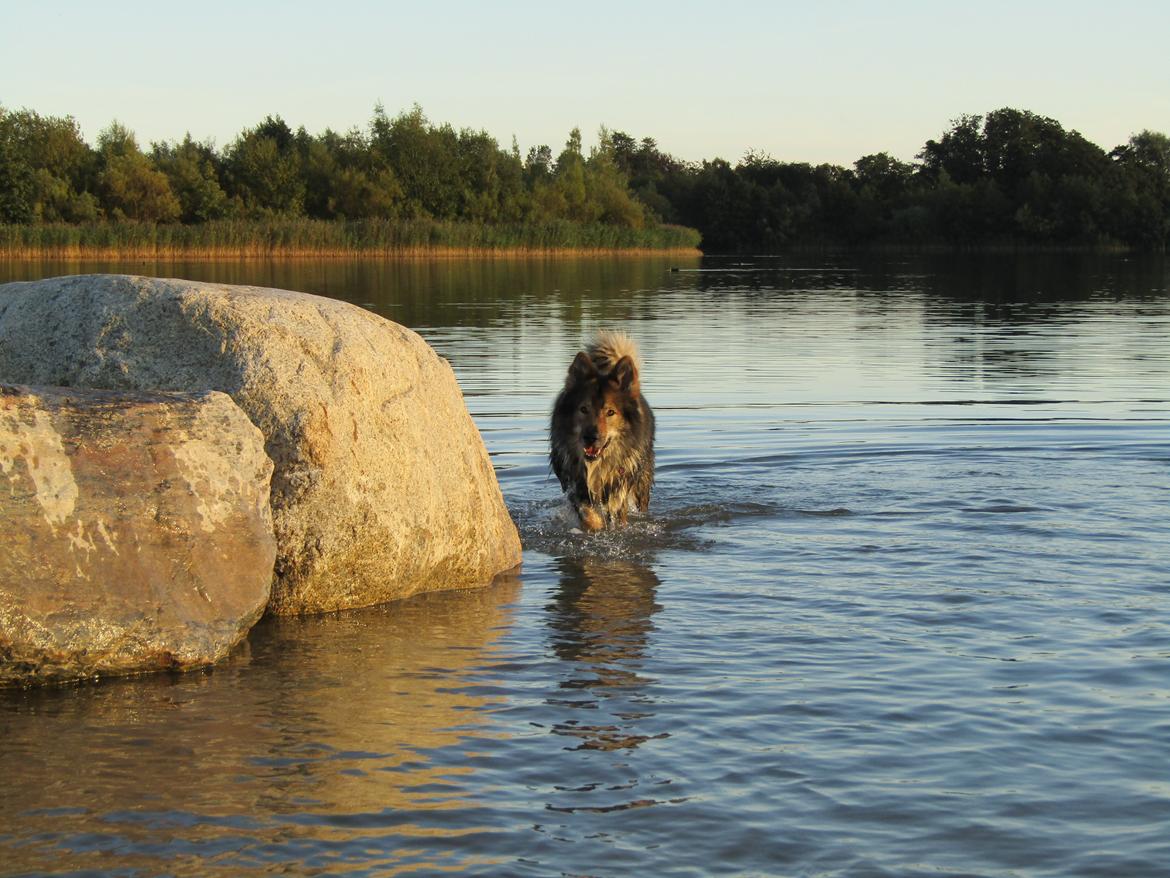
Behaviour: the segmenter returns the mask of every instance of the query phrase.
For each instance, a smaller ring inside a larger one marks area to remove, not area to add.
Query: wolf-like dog
[[[655,415],[641,392],[639,355],[634,341],[622,332],[602,331],[571,361],[563,388],[555,400],[550,422],[550,462],[562,488],[578,514],[583,529],[593,531],[625,525],[631,504],[643,513],[648,507],[654,479]]]

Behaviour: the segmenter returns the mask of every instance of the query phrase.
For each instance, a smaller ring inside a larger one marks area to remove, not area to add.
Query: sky
[[[75,118],[89,143],[115,119],[136,133],[140,145],[192,137],[224,146],[271,114],[312,133],[366,126],[379,102],[391,116],[418,103],[432,122],[489,132],[505,147],[548,144],[558,151],[575,125],[592,145],[601,126],[656,140],[661,149],[687,161],[718,157],[734,162],[750,150],[782,160],[849,165],[863,155],[884,151],[907,161],[958,117],[1010,106],[1048,116],[1108,150],[1144,128],[1170,133],[1170,69],[1164,45],[1170,32],[1170,2],[1154,2],[999,2],[785,2],[543,2],[298,2],[95,2],[5,0],[0,40],[0,107]]]

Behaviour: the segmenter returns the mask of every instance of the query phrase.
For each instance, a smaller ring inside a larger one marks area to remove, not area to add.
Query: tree
[[[951,130],[945,133],[939,141],[928,140],[918,157],[923,173],[933,183],[937,183],[944,171],[951,182],[958,184],[972,184],[984,174],[984,165],[981,126],[983,117],[976,115],[964,115],[952,122]]]
[[[179,202],[172,191],[167,176],[156,168],[150,158],[140,151],[133,133],[116,121],[99,134],[98,140],[103,166],[98,175],[98,189],[108,216],[114,219],[126,219],[149,222],[175,222],[181,214]]]
[[[1110,154],[1113,161],[1113,184],[1110,189],[1109,210],[1112,229],[1119,238],[1133,245],[1163,249],[1170,243],[1170,139],[1165,134],[1144,130],[1132,136],[1127,143],[1114,149]]]
[[[642,228],[646,222],[646,212],[644,206],[631,193],[627,176],[617,162],[613,138],[603,125],[600,132],[598,147],[592,151],[586,163],[586,187],[589,200],[596,204],[595,213],[598,221],[606,224],[632,228]]]
[[[530,148],[525,160],[524,167],[525,178],[529,186],[533,186],[538,181],[544,181],[551,177],[553,172],[553,162],[551,149],[547,144]]]
[[[14,216],[30,217],[37,222],[77,222],[95,219],[98,213],[97,201],[90,190],[94,187],[98,158],[82,138],[76,122],[72,117],[43,117],[32,111],[7,112],[0,108],[0,142],[6,168],[2,172],[9,188],[1,198]]]
[[[295,146],[292,132],[280,117],[269,116],[258,127],[244,131],[227,150],[224,161],[224,173],[228,195],[238,200],[249,215],[259,217],[275,215],[298,216],[304,213],[305,188],[301,173],[301,161]]]
[[[630,191],[647,210],[647,217],[668,222],[684,222],[678,208],[686,199],[686,195],[698,170],[660,151],[655,140],[649,136],[638,141],[626,132],[616,131],[608,134],[613,161],[626,177]]]
[[[751,185],[723,158],[703,162],[696,170],[692,184],[687,191],[680,212],[687,222],[699,229],[703,236],[704,245],[713,252],[740,252],[755,248],[758,237],[752,201]]]
[[[11,142],[0,135],[0,223],[27,224],[36,221],[36,189],[33,171],[21,158]]]
[[[906,195],[915,169],[911,166],[883,152],[864,156],[854,163],[854,173],[859,194],[875,201],[886,202],[894,202]]]
[[[194,142],[188,132],[182,143],[169,145],[156,143],[152,147],[151,157],[156,167],[166,175],[179,204],[179,220],[184,223],[199,223],[223,217],[230,211],[230,202],[220,183],[219,161],[211,144]]]
[[[403,215],[447,219],[457,218],[461,195],[458,153],[458,137],[449,124],[436,128],[430,124],[420,106],[416,105],[410,111],[401,113],[391,121],[378,106],[371,127],[371,147],[385,166],[391,169],[401,185],[404,197]]]
[[[358,130],[354,129],[344,135],[328,130],[320,137],[310,138],[301,145],[303,170],[306,190],[305,209],[310,217],[325,219],[395,218],[404,196],[402,188],[392,170],[371,152],[367,139]]]

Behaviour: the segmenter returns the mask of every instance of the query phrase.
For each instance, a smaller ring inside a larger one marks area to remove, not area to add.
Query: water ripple
[[[1060,255],[1054,279],[1026,259],[894,255],[847,260],[819,255],[702,266],[735,270],[672,273],[664,261],[314,265],[313,276],[417,327],[454,366],[525,544],[523,569],[478,591],[426,594],[380,609],[261,622],[231,659],[211,672],[0,695],[0,870],[8,875],[235,876],[239,874],[709,876],[752,875],[1162,878],[1170,861],[1170,784],[1164,779],[1170,726],[1170,466],[1170,290],[1164,262]],[[659,413],[659,472],[650,510],[621,531],[582,535],[547,472],[547,408],[580,341],[597,325],[624,325],[642,342],[646,392]],[[294,269],[267,266],[285,285],[296,285]]]

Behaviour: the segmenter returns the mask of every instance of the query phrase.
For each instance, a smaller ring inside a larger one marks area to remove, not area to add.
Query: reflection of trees
[[[928,302],[944,310],[953,305],[981,308],[990,322],[1009,324],[1059,321],[1067,315],[1069,309],[1080,304],[1113,301],[1164,300],[1167,290],[1166,260],[1163,254],[1124,254],[1090,251],[1068,252],[961,252],[928,254],[909,262],[906,267],[915,277]]]
[[[569,666],[565,678],[559,683],[560,696],[549,699],[549,705],[565,711],[571,717],[554,724],[554,733],[580,739],[576,749],[614,750],[635,747],[655,736],[644,732],[644,721],[654,716],[646,689],[652,681],[641,674],[648,636],[653,629],[652,615],[661,608],[655,600],[659,579],[649,566],[629,560],[607,560],[588,558],[564,558],[558,563],[561,580],[553,602],[548,607],[551,644],[556,655]],[[574,715],[578,711],[604,710],[604,718],[591,713],[589,721]]]
[[[1163,256],[1090,253],[976,253],[934,254],[922,258],[917,286],[922,295],[924,337],[938,341],[931,349],[939,372],[961,383],[976,375],[983,380],[1017,383],[1023,380],[1051,381],[1054,376],[1067,379],[1085,364],[1078,351],[1088,343],[1099,353],[1102,343],[1120,344],[1100,318],[1150,305],[1164,313],[1167,289],[1166,264]],[[1139,324],[1127,327],[1129,337],[1143,329]]]

